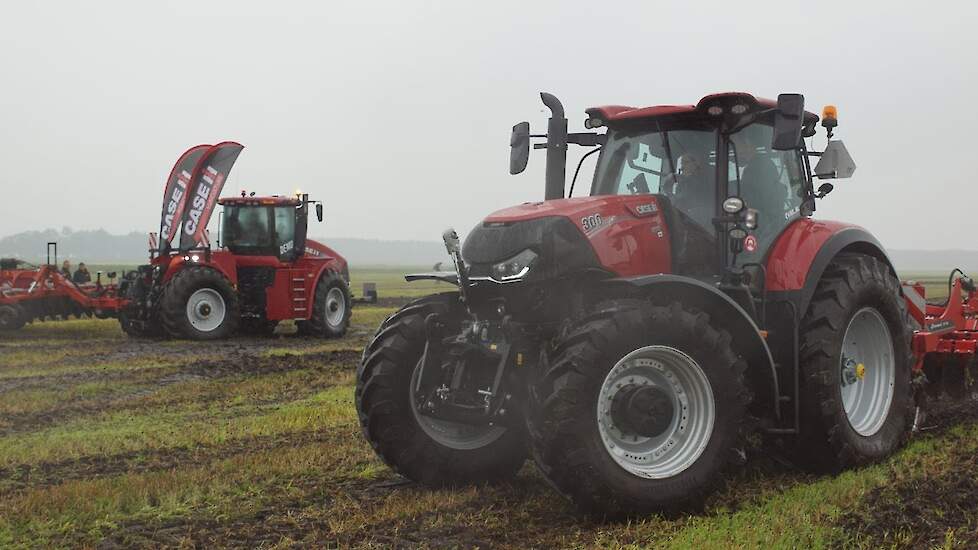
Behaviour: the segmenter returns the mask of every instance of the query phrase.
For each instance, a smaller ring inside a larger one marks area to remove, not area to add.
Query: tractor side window
[[[276,245],[280,255],[284,255],[290,252],[294,248],[295,230],[295,209],[289,205],[284,207],[274,207],[274,219],[276,235]]]
[[[629,144],[629,151],[618,182],[618,186],[616,194],[621,195],[629,194],[658,193],[662,169],[663,159],[653,154],[649,145],[638,141]]]
[[[800,208],[803,203],[806,185],[799,151],[776,151],[770,148],[773,130],[771,126],[760,124],[753,124],[733,135],[729,157],[728,188],[730,194],[741,196],[748,207],[758,210],[758,228],[752,232],[757,245],[754,251],[744,250],[738,257],[738,263],[760,262],[767,250],[785,227],[800,216]]]

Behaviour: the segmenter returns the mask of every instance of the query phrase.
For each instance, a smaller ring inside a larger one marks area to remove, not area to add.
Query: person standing
[[[61,271],[62,275],[66,277],[67,279],[71,280],[73,275],[72,276],[71,265],[68,260],[64,260],[62,264]]]

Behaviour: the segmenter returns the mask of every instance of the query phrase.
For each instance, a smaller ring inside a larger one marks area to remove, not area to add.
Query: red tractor
[[[546,92],[540,96],[552,113],[546,134],[531,135],[526,121],[513,127],[510,173],[524,171],[532,138],[546,138],[546,187],[545,199],[494,212],[470,231],[462,247],[451,229],[444,236],[456,272],[412,275],[407,279],[437,279],[456,284],[459,290],[418,299],[387,319],[366,348],[357,374],[356,405],[364,434],[380,457],[403,476],[431,485],[477,483],[511,478],[530,454],[551,484],[585,511],[609,516],[698,506],[716,486],[726,465],[744,459],[745,438],[758,433],[780,439],[799,461],[823,472],[885,458],[904,442],[915,421],[915,381],[974,362],[977,299],[970,279],[958,278],[947,306],[925,306],[921,291],[908,299],[882,246],[868,231],[855,225],[812,219],[816,203],[834,188],[813,180],[850,177],[856,168],[841,141],[831,139],[837,121],[834,108],[826,107],[821,123],[830,138],[824,152],[809,151],[803,139],[815,135],[818,116],[805,110],[801,94],[783,94],[774,102],[743,93],[710,94],[695,104],[646,107],[607,106],[588,109],[585,127],[606,132],[568,133],[561,102]],[[592,147],[598,155],[588,197],[565,198],[565,163],[568,143]]]
[[[122,292],[129,302],[118,315],[123,329],[131,335],[165,335],[181,338],[208,340],[225,337],[239,330],[251,334],[270,334],[281,320],[296,320],[300,334],[333,337],[342,336],[348,327],[352,305],[349,287],[349,273],[346,260],[327,246],[306,238],[310,202],[307,195],[292,197],[253,197],[242,193],[242,197],[222,198],[218,202],[223,207],[218,251],[207,247],[160,254],[128,276],[122,285]],[[315,203],[317,219],[322,220],[322,203]]]

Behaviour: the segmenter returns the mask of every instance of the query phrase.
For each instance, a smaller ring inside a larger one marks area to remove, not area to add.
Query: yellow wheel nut
[[[865,373],[866,369],[864,363],[860,363],[856,365],[856,374],[857,378],[861,380],[865,377]]]

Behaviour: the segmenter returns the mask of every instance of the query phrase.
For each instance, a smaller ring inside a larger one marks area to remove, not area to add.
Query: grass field
[[[602,524],[580,517],[527,464],[514,481],[500,486],[431,491],[396,477],[375,456],[360,434],[353,403],[354,371],[365,342],[396,303],[355,308],[350,334],[334,341],[295,338],[286,325],[274,339],[235,338],[218,344],[126,339],[113,319],[39,323],[0,338],[0,548],[37,547],[338,547],[571,547],[654,548],[973,547],[978,544],[978,414],[970,405],[947,410],[901,452],[884,463],[832,477],[815,477],[759,453],[730,475],[725,486],[700,513]],[[377,268],[353,273],[355,290],[362,281],[377,281],[382,297],[420,295],[443,287],[433,282],[409,288],[397,270]],[[946,282],[934,276],[934,292]]]

